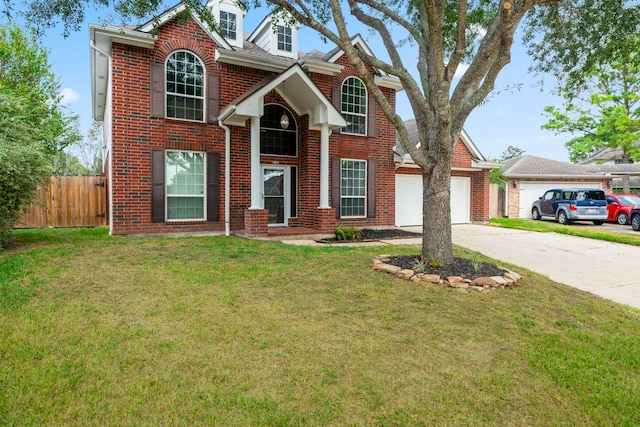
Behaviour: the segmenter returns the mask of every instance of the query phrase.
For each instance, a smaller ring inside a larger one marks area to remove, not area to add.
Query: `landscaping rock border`
[[[502,289],[514,287],[521,278],[521,274],[505,269],[503,276],[478,277],[473,280],[459,276],[449,276],[445,277],[435,274],[428,274],[422,273],[409,269],[404,269],[387,263],[392,255],[384,254],[373,258],[373,269],[379,271],[385,272],[399,278],[416,282],[424,282],[445,285],[460,291],[483,291],[493,289]]]

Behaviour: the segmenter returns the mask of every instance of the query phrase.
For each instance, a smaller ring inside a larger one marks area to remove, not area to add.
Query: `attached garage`
[[[422,225],[422,175],[396,174],[396,226],[411,226]],[[451,177],[451,216],[452,224],[470,223],[470,207],[471,203],[470,194],[471,183],[469,177]]]
[[[543,195],[547,190],[555,188],[602,188],[601,182],[556,182],[552,181],[546,182],[532,182],[520,181],[519,198],[520,202],[519,207],[519,218],[530,219],[532,218],[531,209],[533,202]],[[510,191],[519,191],[516,189],[514,190],[510,189]]]

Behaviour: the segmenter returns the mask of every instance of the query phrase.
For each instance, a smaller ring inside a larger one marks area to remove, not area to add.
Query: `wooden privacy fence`
[[[50,184],[39,187],[37,197],[23,216],[16,224],[16,228],[43,228],[52,227],[56,228],[75,227],[101,226],[107,224],[107,181],[105,177],[93,176],[56,176],[51,178]]]

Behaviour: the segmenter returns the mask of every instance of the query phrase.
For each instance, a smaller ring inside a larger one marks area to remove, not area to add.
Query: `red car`
[[[634,194],[606,194],[608,215],[607,221],[616,222],[621,225],[625,225],[629,223],[629,213],[634,205],[640,205],[640,197]]]

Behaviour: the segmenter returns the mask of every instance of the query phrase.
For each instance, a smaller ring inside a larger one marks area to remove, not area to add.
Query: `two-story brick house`
[[[395,216],[393,147],[395,143],[395,130],[388,122],[341,51],[298,53],[297,27],[288,27],[269,16],[250,34],[243,33],[244,11],[232,0],[211,0],[208,5],[219,20],[219,33],[196,18],[180,16],[180,5],[162,14],[157,21],[133,28],[90,25],[93,118],[103,122],[107,150],[106,169],[109,179],[110,232],[116,234],[235,231],[249,236],[267,236],[270,230],[329,233],[338,222],[370,227],[393,226]],[[402,88],[397,78],[370,69],[391,104],[395,106],[396,92]],[[360,49],[369,49],[363,39],[355,36],[352,43]]]
[[[336,223],[367,227],[393,227],[397,222],[396,176],[408,166],[394,153],[396,131],[377,106],[341,50],[301,53],[298,49],[298,29],[268,15],[251,34],[244,31],[245,11],[233,0],[211,0],[207,3],[218,23],[218,32],[195,17],[183,16],[183,6],[178,5],[147,24],[135,27],[115,27],[90,25],[92,100],[93,119],[104,123],[105,171],[109,179],[109,225],[111,234],[232,232],[255,237],[279,234],[333,233]],[[451,165],[465,175],[477,174],[483,192],[488,178],[488,170],[480,170],[472,164],[477,157],[466,142],[458,146],[464,165]],[[398,79],[374,68],[369,69],[391,105],[396,104],[396,93],[403,89]],[[372,52],[360,35],[351,40],[356,48]],[[479,215],[474,209],[473,220],[488,220],[482,203]],[[421,190],[417,189],[413,202],[421,205]]]

